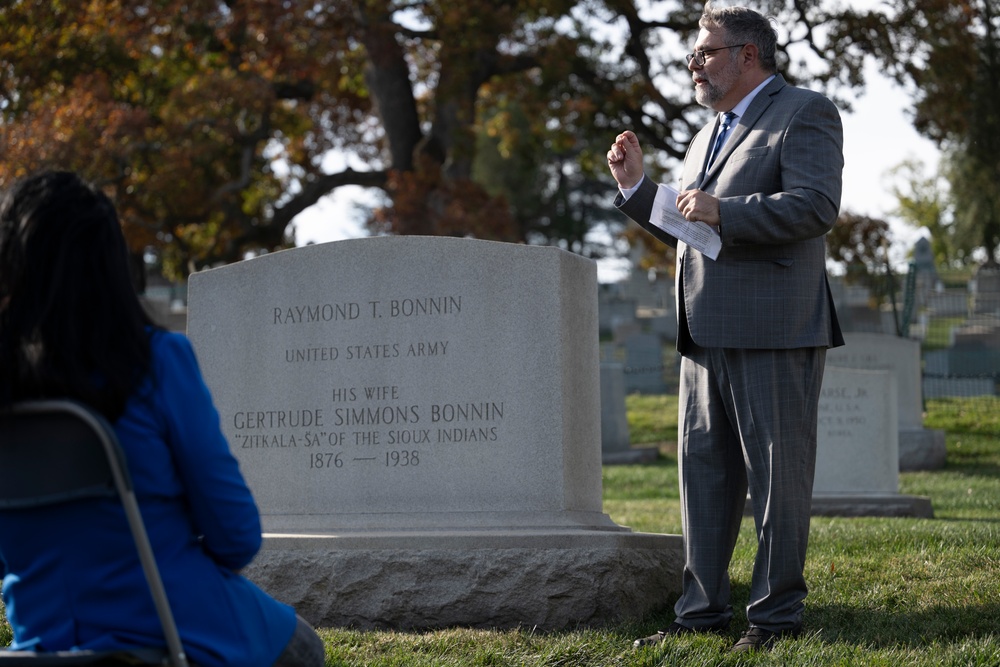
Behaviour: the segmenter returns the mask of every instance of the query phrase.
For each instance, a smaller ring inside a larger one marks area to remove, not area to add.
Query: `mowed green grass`
[[[327,665],[359,667],[482,666],[571,666],[828,665],[1000,667],[1000,399],[931,400],[924,425],[947,431],[948,462],[943,470],[901,474],[900,493],[931,497],[935,514],[933,519],[887,518],[813,518],[806,575],[810,587],[803,638],[780,642],[771,653],[736,656],[727,651],[745,627],[744,607],[747,599],[755,543],[752,520],[745,520],[731,569],[736,618],[728,636],[681,637],[652,648],[632,650],[631,641],[671,622],[673,599],[664,599],[661,612],[614,627],[544,633],[525,628],[508,632],[458,628],[421,633],[319,629],[327,645]],[[630,396],[627,400],[632,444],[659,447],[661,459],[649,465],[607,466],[604,470],[605,511],[617,522],[638,531],[680,533],[676,462],[676,396]]]

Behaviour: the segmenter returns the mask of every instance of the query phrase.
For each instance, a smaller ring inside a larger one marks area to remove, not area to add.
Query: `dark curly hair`
[[[39,398],[71,398],[87,403],[114,422],[151,367],[150,335],[154,325],[139,300],[132,283],[127,247],[114,205],[105,194],[72,172],[47,171],[20,180],[0,199],[0,407],[16,400]]]

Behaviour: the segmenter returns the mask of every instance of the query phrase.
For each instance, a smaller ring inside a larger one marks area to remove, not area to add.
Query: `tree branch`
[[[316,203],[324,196],[341,186],[352,185],[369,188],[385,188],[389,174],[386,170],[366,172],[359,172],[348,168],[340,172],[321,175],[305,184],[300,192],[280,208],[276,208],[269,224],[284,230],[298,214]]]

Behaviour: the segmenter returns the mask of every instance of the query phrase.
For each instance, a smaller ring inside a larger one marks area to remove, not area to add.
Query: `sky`
[[[934,174],[940,154],[933,143],[922,137],[914,130],[908,112],[912,104],[906,92],[885,76],[872,69],[869,73],[865,95],[854,99],[852,112],[843,111],[845,167],[843,172],[844,184],[841,211],[887,219],[890,223],[894,241],[892,257],[897,262],[905,261],[906,254],[923,232],[894,220],[895,198],[892,193],[891,170],[906,160],[914,159],[924,164],[926,175]],[[326,242],[367,236],[362,224],[362,215],[352,209],[352,202],[372,200],[360,187],[342,187],[299,215],[294,221],[297,245]],[[623,262],[599,262],[599,279],[604,283],[622,278]]]

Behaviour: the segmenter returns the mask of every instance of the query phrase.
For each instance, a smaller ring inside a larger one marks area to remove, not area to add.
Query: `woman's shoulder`
[[[178,332],[161,329],[153,329],[150,334],[150,345],[152,361],[152,375],[160,385],[168,384],[171,378],[178,379],[201,375],[201,370],[192,344],[185,334]]]
[[[154,356],[167,355],[189,354],[193,353],[193,347],[190,341],[185,334],[179,332],[158,328],[151,328],[150,335],[150,345],[153,352]]]

